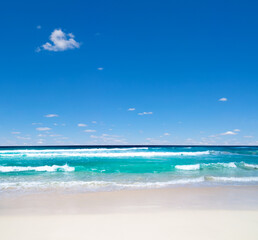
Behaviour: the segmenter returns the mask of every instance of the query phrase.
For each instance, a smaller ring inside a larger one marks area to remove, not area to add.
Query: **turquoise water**
[[[29,148],[0,148],[0,192],[54,191],[58,190],[73,191],[107,191],[125,189],[154,188],[159,188],[190,185],[198,186],[225,185],[249,185],[258,184],[258,147],[107,147],[100,148],[92,147],[83,148],[73,147],[39,148],[27,147]]]

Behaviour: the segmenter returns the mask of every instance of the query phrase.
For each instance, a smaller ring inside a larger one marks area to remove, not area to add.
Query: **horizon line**
[[[111,147],[135,147],[258,147],[258,145],[197,145],[199,144],[191,145],[182,145],[178,144],[170,145],[140,145],[142,144],[136,145],[129,144],[127,145],[115,145],[109,144],[111,145],[25,145],[27,146],[21,145],[10,145],[4,146],[6,145],[0,146],[0,148],[26,148],[28,147],[33,148],[31,147],[40,148],[44,148],[48,147],[52,148],[65,147],[84,147],[91,148]]]

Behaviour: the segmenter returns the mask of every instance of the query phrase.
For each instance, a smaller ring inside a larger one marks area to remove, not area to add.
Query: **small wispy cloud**
[[[51,137],[59,137],[63,135],[58,134],[52,134],[48,136]]]
[[[11,132],[11,134],[16,134],[14,135],[21,134],[21,132],[20,132]]]
[[[225,132],[220,134],[221,135],[236,135],[237,133],[233,131],[229,131]]]
[[[39,127],[35,129],[38,131],[47,131],[52,129],[48,127],[47,127]]]
[[[48,42],[44,44],[35,51],[40,51],[41,49],[49,51],[56,51],[54,52],[61,51],[65,51],[65,50],[78,48],[80,47],[80,43],[74,40],[75,36],[71,33],[69,33],[67,34],[60,29],[55,29],[51,34],[49,38],[51,42]]]
[[[96,130],[89,129],[87,129],[85,130],[83,131],[89,133],[96,132]]]
[[[97,124],[97,121],[92,121],[93,124]]]
[[[224,97],[222,98],[220,98],[219,101],[226,102],[224,101],[228,101],[228,99]]]
[[[128,111],[135,111],[137,109],[133,108],[129,108]]]
[[[79,127],[86,127],[88,125],[86,124],[80,123],[76,125]]]
[[[164,136],[169,136],[171,134],[169,133],[164,133]]]
[[[39,25],[35,28],[40,29],[42,28],[41,25]]]
[[[58,115],[56,114],[48,114],[43,117],[45,117],[49,118],[58,117]]]
[[[240,132],[240,129],[235,129],[232,131],[236,132]]]
[[[30,140],[32,138],[28,137],[17,136],[16,138],[18,139],[25,140]]]
[[[96,69],[100,70],[98,71],[101,71],[105,68],[100,67]]]
[[[138,113],[138,115],[150,115],[154,113],[152,112],[141,112],[143,113]]]

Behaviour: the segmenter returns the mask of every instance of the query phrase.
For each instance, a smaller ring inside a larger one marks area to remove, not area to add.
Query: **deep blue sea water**
[[[239,185],[253,185],[258,184],[258,147],[98,147],[71,147],[41,148],[29,147],[27,148],[0,148],[0,193],[7,192],[52,191],[107,191],[125,189],[160,188],[179,186],[190,186]]]

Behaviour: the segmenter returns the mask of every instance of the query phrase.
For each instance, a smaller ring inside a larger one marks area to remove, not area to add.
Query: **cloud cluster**
[[[64,33],[61,29],[55,29],[51,34],[49,38],[51,42],[48,42],[42,45],[38,50],[39,51],[42,49],[49,51],[56,51],[54,52],[61,51],[66,51],[64,50],[79,48],[81,44],[74,40],[75,36],[71,33],[67,33],[69,34]]]
[[[135,111],[137,109],[133,108],[129,108],[128,111]]]

